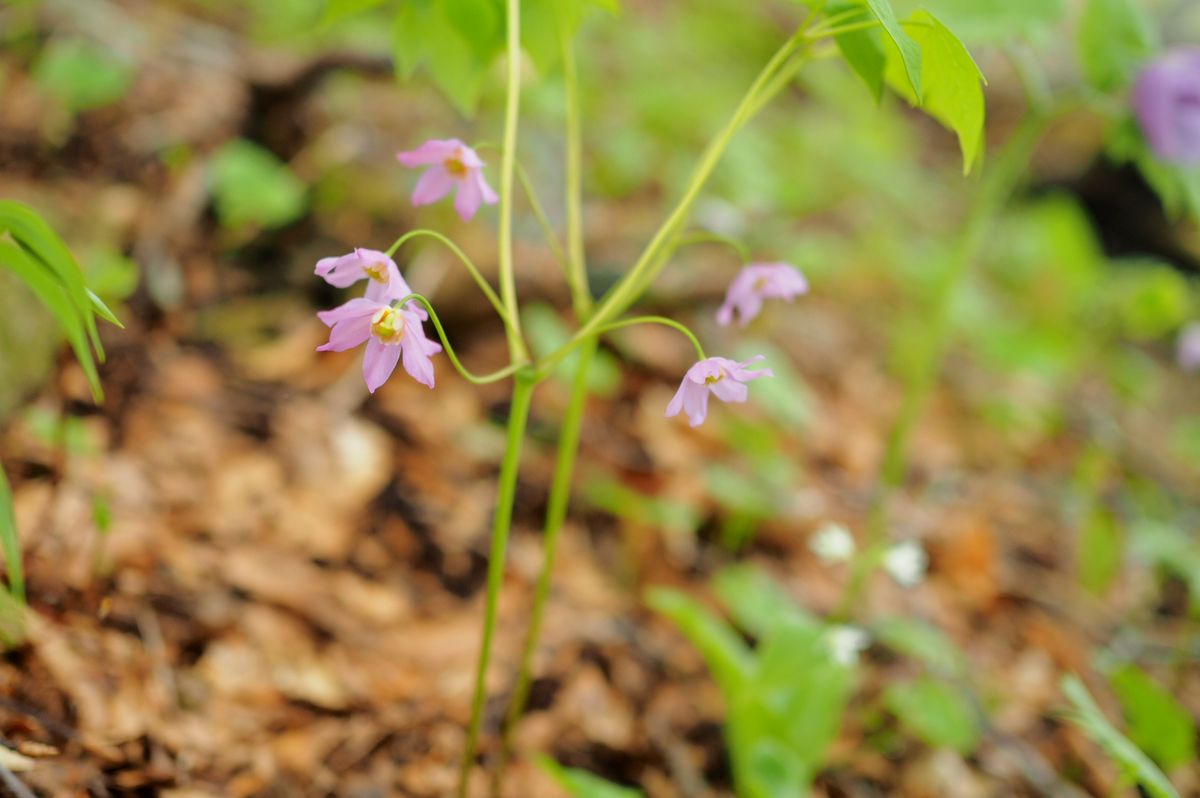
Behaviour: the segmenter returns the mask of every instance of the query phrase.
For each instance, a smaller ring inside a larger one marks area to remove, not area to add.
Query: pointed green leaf
[[[908,93],[907,77],[897,59],[890,58],[886,73],[889,84],[912,104],[919,106],[957,135],[963,155],[964,174],[969,173],[981,153],[985,116],[985,100],[983,90],[983,75],[965,46],[937,18],[925,11],[917,11],[906,20],[905,26],[919,46],[922,56],[922,95]]]
[[[718,685],[727,697],[734,695],[745,685],[754,667],[753,655],[732,627],[693,599],[678,591],[666,589],[655,589],[648,593],[646,600],[648,606],[672,620],[703,656]]]
[[[906,82],[914,97],[920,102],[922,95],[922,53],[919,45],[904,29],[899,22],[889,0],[866,0],[867,7],[881,24],[887,36],[895,46],[899,54]]]
[[[538,756],[537,761],[538,766],[549,775],[573,798],[644,798],[644,793],[639,790],[614,784],[584,770],[565,767],[545,756]]]
[[[1179,793],[1162,772],[1146,755],[1115,728],[1103,713],[1079,678],[1074,675],[1063,676],[1060,687],[1071,703],[1072,709],[1068,716],[1077,725],[1117,763],[1129,778],[1136,781],[1154,798],[1180,798]]]
[[[98,402],[103,400],[103,393],[92,351],[89,347],[87,336],[79,316],[65,289],[50,270],[19,246],[7,241],[0,240],[0,266],[13,272],[29,287],[55,318],[72,348],[86,376],[94,398]]]
[[[1144,750],[1166,769],[1171,770],[1192,761],[1196,753],[1196,725],[1191,713],[1171,694],[1135,665],[1125,665],[1114,672],[1110,678],[1111,686],[1118,697],[1129,726],[1129,735],[1132,741]]]

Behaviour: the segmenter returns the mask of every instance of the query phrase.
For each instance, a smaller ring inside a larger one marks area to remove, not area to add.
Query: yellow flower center
[[[753,286],[754,290],[759,291],[764,290],[766,286],[768,281],[766,277],[760,277],[754,282]]]
[[[705,383],[709,385],[716,383],[724,379],[725,375],[723,372],[716,375],[706,377]]]
[[[451,176],[458,179],[462,179],[466,177],[468,173],[468,168],[459,157],[455,157],[444,160],[444,167]]]
[[[381,283],[388,283],[388,267],[386,263],[382,261],[377,261],[366,266],[364,270],[367,276],[371,279]]]
[[[404,335],[404,324],[400,313],[391,307],[384,307],[376,312],[371,321],[371,332],[377,339],[386,344],[400,343]]]

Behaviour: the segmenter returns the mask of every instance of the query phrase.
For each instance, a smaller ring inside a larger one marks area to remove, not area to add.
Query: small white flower
[[[824,562],[830,564],[845,562],[852,558],[856,549],[854,538],[844,526],[833,522],[827,522],[809,539],[809,549]]]
[[[919,543],[912,541],[903,541],[890,548],[885,555],[884,567],[896,582],[904,587],[914,587],[922,581],[928,565],[928,558],[926,553]]]
[[[859,653],[867,648],[870,642],[869,636],[863,629],[852,626],[837,626],[832,628],[827,632],[826,641],[831,655],[836,662],[845,666],[857,665]]]

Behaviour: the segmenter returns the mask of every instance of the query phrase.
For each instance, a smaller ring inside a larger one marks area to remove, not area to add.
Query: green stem
[[[418,302],[427,310],[448,358],[454,367],[462,377],[472,384],[479,385],[494,383],[512,375],[524,368],[524,364],[512,364],[499,370],[480,376],[468,370],[461,362],[450,343],[442,324],[436,312],[427,298],[419,294],[413,293],[391,303],[395,307],[403,308],[410,301]]]
[[[475,759],[482,722],[486,695],[486,677],[491,655],[497,617],[499,596],[503,581],[507,546],[510,530],[521,451],[532,395],[538,380],[526,369],[517,373],[513,387],[505,450],[498,477],[497,500],[493,521],[492,537],[489,555],[485,613],[480,650],[475,677],[472,705],[467,737],[460,768],[457,792],[458,798],[466,798],[471,770]]]
[[[507,20],[506,56],[507,62],[507,87],[500,187],[498,259],[500,294],[505,311],[506,330],[511,362],[526,363],[530,359],[521,333],[519,311],[515,285],[513,243],[513,208],[520,102],[520,83],[522,56],[520,41],[521,22],[520,15],[520,0],[506,0]]]
[[[782,66],[803,43],[803,27],[785,42],[759,74],[725,126],[710,144],[693,173],[683,195],[667,219],[660,227],[631,270],[604,298],[594,312],[565,346],[573,348],[580,341],[595,334],[597,330],[617,316],[637,298],[639,289],[650,282],[662,267],[661,252],[676,234],[736,133],[748,119],[757,101],[758,94]],[[550,359],[561,359],[555,352]]]
[[[467,269],[476,283],[505,323],[507,324],[508,313],[493,289],[486,279],[462,249],[446,236],[436,231],[425,229],[419,229],[408,232],[397,239],[386,252],[389,257],[393,256],[398,249],[410,240],[419,237],[428,237],[439,241],[451,251]]]
[[[981,184],[963,230],[934,286],[928,309],[924,311],[923,337],[919,340],[912,366],[904,377],[904,391],[901,407],[888,437],[878,484],[868,512],[864,551],[855,561],[836,616],[847,618],[857,603],[871,573],[880,563],[879,551],[886,547],[890,499],[906,477],[911,438],[926,402],[936,383],[950,334],[950,311],[998,216],[1018,185],[1036,145],[1050,118],[1048,114],[1030,114],[1004,145]]]
[[[561,243],[551,224],[543,206],[537,196],[531,181],[523,167],[518,162],[517,167],[517,174],[522,186],[531,210],[543,233],[544,237],[556,260],[568,275],[568,262]]]
[[[589,373],[598,345],[598,338],[588,339],[580,348],[568,405],[560,428],[556,462],[544,524],[544,559],[537,580],[529,627],[521,657],[516,686],[510,699],[502,732],[501,756],[495,771],[493,794],[497,795],[504,768],[511,753],[511,734],[526,707],[532,681],[532,668],[539,641],[557,550],[569,503],[573,471],[579,445],[583,417],[588,393]]]
[[[565,165],[565,182],[568,261],[567,276],[576,318],[583,321],[590,314],[593,302],[587,274],[582,211],[582,115],[577,66],[567,11],[562,0],[556,0],[555,11],[562,59],[565,100],[565,136],[566,142]]]
[[[700,360],[706,359],[705,352],[698,339],[690,329],[681,323],[669,318],[660,316],[639,316],[608,323],[595,329],[593,337],[624,328],[641,324],[656,324],[672,328],[684,334],[692,344]],[[576,337],[569,341],[549,356],[536,364],[536,372],[541,380],[547,377],[560,362],[591,339],[580,339]]]
[[[823,27],[815,28],[808,34],[807,38],[811,41],[827,38],[831,38],[843,34],[878,27],[882,24],[877,20],[870,20],[861,22],[832,27]]]

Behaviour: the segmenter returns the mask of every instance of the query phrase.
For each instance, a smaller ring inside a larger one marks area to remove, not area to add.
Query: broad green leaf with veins
[[[889,85],[912,104],[920,107],[957,135],[963,155],[964,174],[969,173],[982,151],[985,114],[984,77],[967,49],[950,30],[931,14],[925,11],[917,11],[903,24],[921,50],[921,93],[910,92],[906,60],[901,52],[889,44],[886,77]]]

